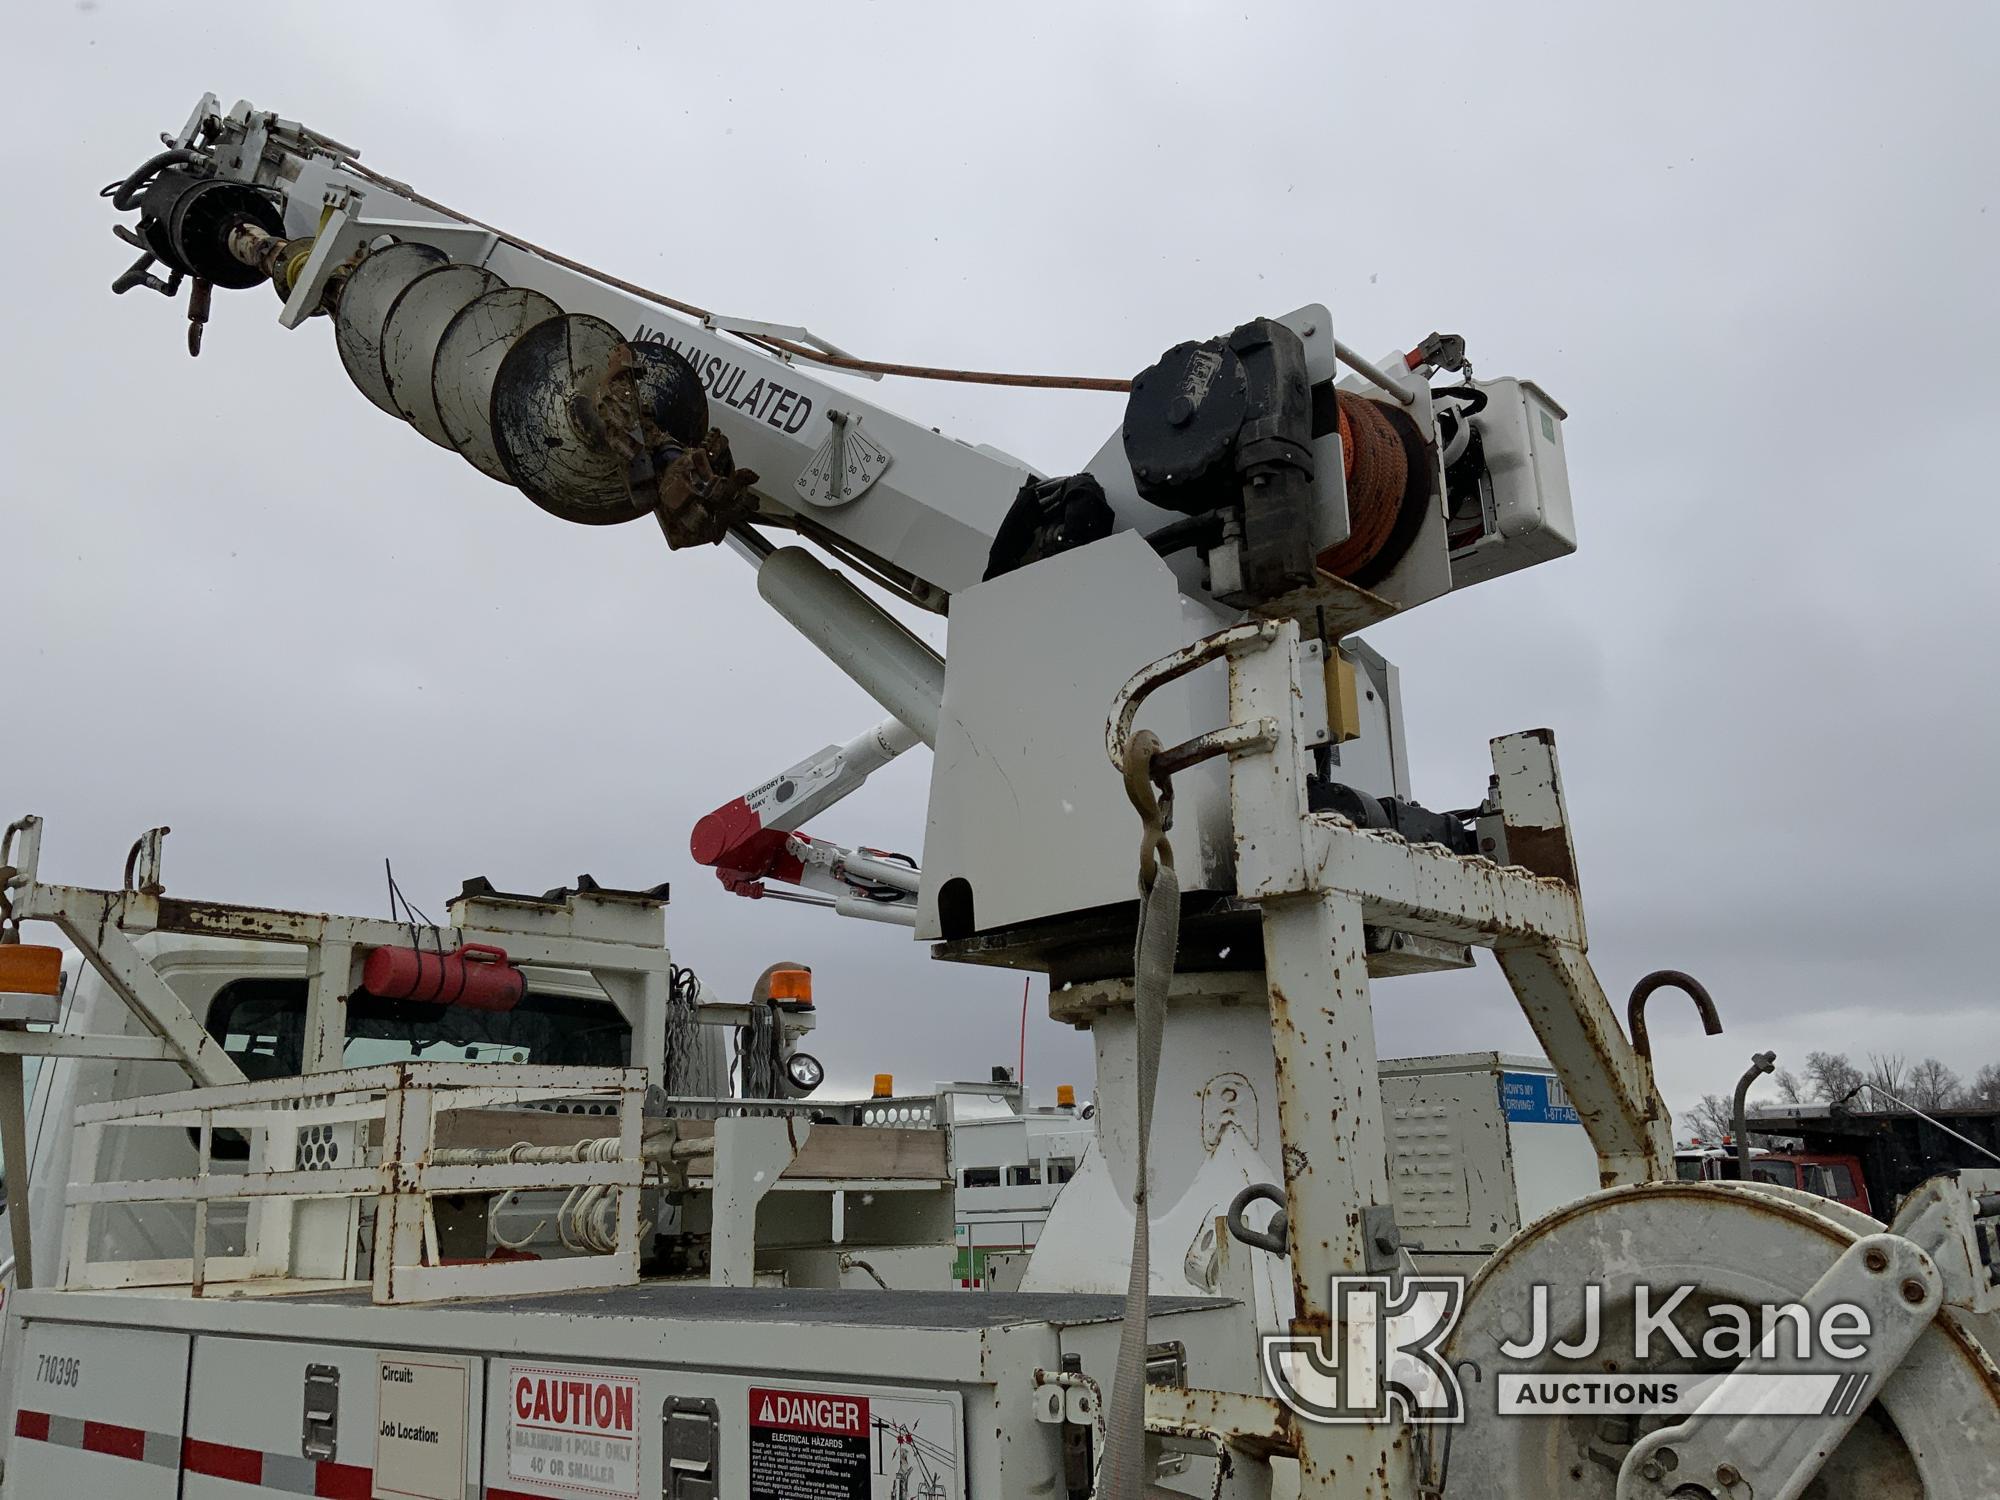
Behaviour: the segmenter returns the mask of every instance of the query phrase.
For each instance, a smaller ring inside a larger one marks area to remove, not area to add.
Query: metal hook
[[[1772,1050],[1753,1054],[1751,1065],[1736,1085],[1733,1097],[1731,1122],[1734,1133],[1740,1180],[1749,1181],[1750,1152],[1746,1122],[1748,1089],[1761,1077],[1774,1071],[1776,1054]]]
[[[1122,772],[1126,794],[1143,822],[1139,866],[1140,887],[1143,892],[1152,890],[1160,862],[1174,869],[1173,850],[1165,835],[1172,825],[1173,796],[1170,776],[1160,766],[1161,740],[1151,730],[1139,730],[1125,742]]]
[[[148,896],[158,896],[165,890],[161,877],[162,839],[172,831],[165,825],[146,831],[131,847],[125,861],[122,883],[122,890]]]
[[[1696,979],[1682,971],[1663,969],[1648,974],[1639,980],[1630,994],[1627,1007],[1628,1031],[1633,1049],[1650,1064],[1652,1060],[1650,1041],[1644,1015],[1645,1003],[1655,991],[1664,988],[1676,988],[1688,995],[1700,1014],[1706,1035],[1718,1035],[1724,1030],[1718,1009],[1706,988]]]
[[[1151,692],[1215,660],[1269,647],[1278,637],[1278,624],[1271,620],[1257,619],[1209,635],[1138,670],[1114,696],[1106,731],[1106,749],[1113,766],[1121,771],[1126,767],[1129,742],[1140,706]],[[1276,724],[1267,718],[1255,722],[1209,731],[1159,754],[1169,775],[1217,755],[1234,754],[1276,742]]]
[[[121,295],[135,287],[142,286],[169,297],[175,296],[181,280],[181,272],[175,269],[165,281],[150,274],[150,269],[156,262],[156,257],[149,251],[144,254],[113,282],[111,288],[114,294]]]
[[[1237,1193],[1226,1210],[1226,1226],[1231,1237],[1247,1245],[1265,1250],[1274,1255],[1283,1256],[1288,1252],[1288,1226],[1287,1199],[1283,1189],[1273,1184],[1250,1184]],[[1271,1220],[1267,1229],[1261,1231],[1250,1228],[1242,1217],[1251,1203],[1268,1200],[1279,1205],[1279,1211]]]

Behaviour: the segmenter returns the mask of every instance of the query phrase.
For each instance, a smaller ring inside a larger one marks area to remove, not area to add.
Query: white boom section
[[[760,564],[757,581],[760,594],[776,611],[926,745],[935,747],[945,675],[944,661],[935,651],[895,622],[840,573],[826,566],[802,547],[777,548]]]
[[[758,472],[762,509],[803,514],[850,544],[948,594],[980,580],[995,530],[1031,471],[1026,464],[986,448],[972,446],[880,408],[721,331],[547,258],[498,232],[440,212],[409,189],[393,187],[362,174],[344,157],[304,145],[310,135],[240,103],[228,118],[250,134],[240,149],[217,152],[223,176],[266,185],[278,195],[289,236],[318,236],[280,320],[294,327],[318,306],[329,274],[358,250],[385,236],[431,244],[457,261],[484,267],[512,286],[531,288],[552,298],[564,311],[601,317],[632,339],[661,341],[691,362],[708,394],[711,422],[726,434],[737,462]],[[828,470],[838,415],[847,463],[837,488]],[[766,327],[731,319],[732,326],[752,331]]]
[[[840,746],[829,746],[784,774],[801,788],[781,810],[774,810],[763,820],[765,826],[790,830],[798,828],[863,785],[868,777],[919,742],[916,733],[896,719],[887,719]]]
[[[877,851],[851,849],[799,833],[806,822],[860,788],[874,772],[920,742],[916,731],[892,716],[845,743],[829,745],[698,820],[689,845],[696,862],[713,868],[726,889],[754,898],[766,895],[766,879],[795,884],[824,898],[843,914],[906,925],[914,922],[920,871],[903,857],[877,858]]]

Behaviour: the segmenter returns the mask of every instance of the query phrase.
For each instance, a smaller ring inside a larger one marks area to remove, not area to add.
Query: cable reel
[[[1240,577],[1225,585],[1221,596],[1246,605],[1310,585],[1316,573],[1327,573],[1366,588],[1382,580],[1406,556],[1422,529],[1434,496],[1435,457],[1417,422],[1395,404],[1321,382],[1309,386],[1303,341],[1296,332],[1271,320],[1254,320],[1226,336],[1176,345],[1134,380],[1122,429],[1124,451],[1141,498],[1191,519],[1171,524],[1154,538],[1200,546],[1214,569],[1217,547],[1238,551]],[[1313,443],[1338,431],[1349,529],[1339,541],[1319,512]]]
[[[1851,1383],[1858,1417],[1802,1488],[1755,1484],[1731,1462],[1701,1464],[1690,1442],[1660,1450],[1660,1429],[1688,1419],[1698,1426],[1719,1417],[1625,1416],[1578,1410],[1502,1414],[1497,1408],[1501,1377],[1527,1372],[1546,1390],[1586,1377],[1697,1379],[1730,1371],[1738,1360],[1711,1356],[1699,1331],[1721,1320],[1716,1308],[1758,1309],[1802,1303],[1850,1249],[1888,1240],[1929,1261],[1874,1220],[1833,1201],[1767,1183],[1654,1183],[1599,1193],[1546,1216],[1502,1247],[1473,1280],[1444,1357],[1459,1373],[1467,1419],[1441,1448],[1449,1470],[1427,1476],[1448,1500],[1560,1495],[1566,1500],[1622,1500],[1659,1495],[1686,1500],[1985,1500],[2000,1492],[2000,1373],[1974,1333],[1989,1317],[1950,1304],[1934,1311],[1895,1366]],[[1664,1334],[1647,1337],[1648,1355],[1638,1356],[1640,1287],[1656,1319],[1674,1289],[1692,1287],[1672,1317],[1696,1355],[1686,1358]],[[1600,1288],[1597,1338],[1589,1339],[1585,1288]],[[1814,1418],[1746,1418],[1755,1434]],[[1546,1352],[1515,1360],[1500,1348],[1538,1343]],[[1536,1297],[1547,1298],[1544,1337],[1535,1339]]]

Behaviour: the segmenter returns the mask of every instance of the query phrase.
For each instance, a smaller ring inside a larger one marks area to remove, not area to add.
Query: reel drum
[[[1446,1350],[1466,1398],[1466,1423],[1448,1438],[1446,1500],[1560,1495],[1566,1500],[1615,1500],[1623,1460],[1641,1438],[1680,1419],[1580,1413],[1502,1416],[1497,1410],[1497,1373],[1643,1376],[1722,1374],[1735,1362],[1707,1358],[1693,1330],[1707,1326],[1706,1309],[1723,1304],[1749,1309],[1801,1300],[1849,1246],[1882,1227],[1862,1214],[1802,1192],[1757,1184],[1651,1184],[1596,1194],[1536,1222],[1499,1251],[1467,1289],[1464,1312]],[[1802,1492],[1800,1500],[1989,1500],[2000,1491],[2000,1372],[1953,1308],[1945,1307],[1879,1388],[1869,1387],[1872,1404]],[[1641,1362],[1633,1353],[1637,1286],[1653,1287],[1657,1315],[1670,1288],[1696,1287],[1674,1315],[1698,1353],[1690,1362],[1668,1346],[1664,1357]],[[1566,1359],[1549,1350],[1531,1359],[1510,1359],[1499,1345],[1529,1338],[1535,1288],[1547,1288],[1549,1343],[1575,1339],[1585,1326],[1583,1287],[1602,1287],[1601,1336],[1594,1353]],[[1718,1493],[1689,1473],[1683,1493],[1698,1500]]]

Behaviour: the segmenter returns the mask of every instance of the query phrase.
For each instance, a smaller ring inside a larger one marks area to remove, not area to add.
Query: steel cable
[[[1129,379],[993,372],[876,361],[825,352],[779,337],[748,334],[721,329],[767,352],[842,370],[928,380],[1045,389],[1126,392],[1132,387]],[[345,156],[338,158],[343,169],[407,197],[412,202],[457,221],[487,231],[522,250],[648,302],[671,309],[714,328],[716,315],[707,309],[642,286],[542,247],[420,194],[411,187]]]

